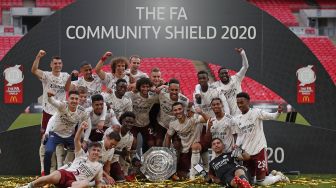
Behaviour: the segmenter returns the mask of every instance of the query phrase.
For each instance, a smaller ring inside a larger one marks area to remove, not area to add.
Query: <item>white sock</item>
[[[257,181],[257,184],[262,186],[266,186],[271,185],[281,180],[281,176],[279,175],[275,175],[277,176],[265,176],[265,179],[262,181]]]
[[[63,165],[64,157],[63,159],[64,153],[64,146],[62,144],[58,144],[60,145],[57,145],[55,153],[56,153],[57,167],[57,169],[60,169]]]
[[[256,185],[255,184],[257,183],[256,176],[253,176],[252,179],[252,184]]]
[[[208,151],[204,152],[203,151],[201,158],[202,156],[203,167],[206,172],[209,172],[209,156]]]
[[[197,173],[197,172],[194,167],[196,165],[199,163],[201,157],[200,155],[200,151],[196,150],[198,151],[193,150],[195,151],[192,151],[191,160],[191,165],[190,174],[190,178],[194,178]]]
[[[44,170],[44,163],[45,149],[45,145],[41,144],[39,150],[40,163],[41,167],[41,172],[45,171]]]

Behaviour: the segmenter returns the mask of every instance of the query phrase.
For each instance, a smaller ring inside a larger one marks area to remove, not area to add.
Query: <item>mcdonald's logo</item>
[[[310,97],[306,95],[304,96],[302,96],[302,102],[307,103],[311,102],[310,101]]]
[[[10,101],[9,99],[10,103],[17,103],[18,101],[18,99],[16,95],[12,95],[11,97],[10,95]]]

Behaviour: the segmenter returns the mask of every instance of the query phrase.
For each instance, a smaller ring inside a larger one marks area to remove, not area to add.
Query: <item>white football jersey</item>
[[[254,108],[250,108],[248,112],[245,114],[241,114],[235,117],[235,118],[238,122],[238,128],[237,130],[238,134],[237,138],[236,145],[241,146],[247,153],[251,155],[255,155],[259,153],[262,149],[267,147],[267,145],[265,135],[263,129],[263,120],[274,120],[278,118],[280,114],[276,112],[277,113],[269,113],[259,109]]]
[[[241,112],[238,107],[237,105],[236,96],[238,93],[242,92],[241,83],[246,73],[249,66],[246,54],[244,50],[243,49],[240,53],[240,54],[242,58],[242,68],[235,75],[230,77],[230,80],[228,84],[223,84],[220,80],[213,83],[212,85],[221,90],[221,91],[225,96],[229,105],[231,115],[236,115],[241,114]]]
[[[111,89],[114,90],[116,89],[116,83],[119,78],[118,78],[114,75],[111,73],[106,73],[105,80],[104,78],[103,82],[106,86],[106,87]],[[130,79],[128,75],[126,75],[121,79],[125,79],[128,85],[129,83],[130,85]]]
[[[114,148],[106,150],[104,143],[104,140],[103,140],[99,142],[102,146],[102,148],[99,158],[100,156],[99,162],[101,162],[103,164],[107,162],[108,161],[110,161],[111,162],[114,155],[115,148],[114,150]]]
[[[103,113],[99,114],[94,113],[94,111],[92,107],[86,109],[89,115],[91,120],[92,128],[96,128],[97,124],[101,121],[104,121],[104,125],[107,127],[109,127],[113,125],[119,124],[118,120],[116,118],[114,113],[112,109],[107,110],[107,107],[105,103],[104,106]]]
[[[201,97],[201,104],[197,104],[195,96],[197,91],[195,91],[194,96],[194,102],[196,107],[200,107],[204,113],[211,117],[215,116],[211,108],[211,103],[213,98],[220,98],[223,104],[223,110],[226,114],[230,114],[230,110],[226,98],[219,89],[211,85],[209,85],[208,90],[205,92],[204,92],[200,89],[199,95],[200,93]]]
[[[53,115],[57,112],[56,111],[55,107],[51,105],[48,101],[48,97],[47,93],[50,89],[51,90],[55,92],[55,96],[54,96],[56,100],[65,101],[66,99],[66,95],[65,86],[68,79],[70,75],[69,74],[65,72],[61,72],[59,76],[54,76],[51,72],[47,71],[43,71],[43,74],[41,79],[43,88],[43,98],[42,96],[43,102],[43,110],[47,113]]]
[[[120,133],[121,140],[118,143],[115,148],[115,151],[119,151],[121,152],[125,147],[127,151],[130,151],[134,138],[131,132],[129,132],[124,135],[126,136],[122,136]],[[114,154],[113,158],[111,162],[111,163],[118,162],[120,157],[119,154]],[[111,127],[107,129],[104,134],[105,136],[113,132],[113,129]]]
[[[137,80],[143,77],[149,78],[147,74],[147,73],[140,71],[142,70],[137,70],[137,73],[136,74],[132,74],[129,68],[128,70],[127,68],[126,73],[126,74],[130,74],[132,78],[133,77],[136,81]]]
[[[91,99],[87,98],[83,103],[80,103],[78,104],[86,109],[92,107],[92,103]]]
[[[231,115],[225,114],[224,117],[218,120],[216,117],[211,118],[211,120],[215,120],[211,123],[213,123],[212,128],[211,126],[210,131],[212,136],[212,140],[214,138],[219,138],[223,141],[224,147],[224,153],[227,153],[232,151],[232,147],[234,144],[234,138],[233,134],[236,134],[237,132],[236,127],[238,124]]]
[[[157,120],[159,124],[167,129],[169,128],[169,123],[174,120],[175,120],[175,117],[172,112],[172,106],[176,101],[171,100],[170,98],[170,94],[164,90],[161,90],[160,95],[159,93],[160,111],[158,115]],[[186,108],[189,102],[189,99],[185,96],[183,94],[179,93],[178,98],[178,102],[179,102],[183,103],[185,108]]]
[[[170,136],[174,136],[175,131],[181,140],[182,148],[182,153],[188,153],[190,148],[192,144],[199,142],[203,126],[200,122],[202,116],[195,114],[191,117],[190,118],[186,117],[185,122],[181,124],[178,119],[174,120],[175,121],[170,122],[168,131],[167,132]]]
[[[242,80],[245,77],[241,77],[236,74],[236,75],[230,77],[230,82],[227,84],[223,84],[220,80],[213,83],[212,82],[212,86],[216,87],[218,89],[223,93],[227,100],[230,110],[231,115],[234,115],[241,114],[241,112],[238,107],[237,105],[237,101],[236,96],[238,93],[242,92],[241,84]]]
[[[93,80],[94,81],[89,82],[84,79],[84,77],[80,77],[78,80],[70,82],[74,85],[78,88],[80,86],[82,86],[88,89],[88,96],[93,96],[91,95],[99,94],[101,93],[103,81],[99,78],[99,76],[94,74],[93,76],[92,74]]]
[[[102,93],[103,97],[104,97],[104,101],[112,108],[118,120],[120,116],[120,115],[127,111],[133,111],[132,100],[124,95],[121,99],[117,97],[116,97],[114,92],[110,94],[111,93],[104,93],[106,92]]]
[[[73,112],[68,109],[68,104],[65,102],[61,102],[56,100],[52,97],[49,98],[49,103],[56,107],[57,111],[55,115],[53,115],[51,120],[48,123],[46,133],[49,133],[51,131],[55,133],[59,136],[63,138],[67,138],[74,134],[75,132],[75,127],[85,121],[89,124],[89,128],[85,131],[85,135],[84,140],[86,140],[87,142],[91,129],[91,121],[88,114],[83,107],[78,105],[76,110],[77,111]]]
[[[93,162],[89,160],[86,153],[81,149],[78,153],[75,153],[75,158],[73,162],[70,167],[65,170],[73,173],[77,181],[81,181],[85,180],[89,182],[93,180],[97,175],[100,176],[102,175],[103,171],[103,165],[99,162],[97,161]]]
[[[127,92],[125,95],[131,98],[133,106],[133,112],[135,113],[136,117],[136,122],[135,126],[140,127],[144,127],[150,124],[149,116],[149,113],[152,107],[155,103],[159,103],[158,95],[156,93],[150,92],[149,91],[148,98],[146,98],[142,97],[139,92],[135,93],[131,92]]]

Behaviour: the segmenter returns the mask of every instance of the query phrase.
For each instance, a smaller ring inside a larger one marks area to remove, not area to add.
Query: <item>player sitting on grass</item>
[[[253,187],[249,184],[248,179],[246,176],[246,168],[242,166],[240,166],[234,158],[231,152],[227,153],[224,153],[224,146],[223,141],[219,138],[215,138],[212,140],[211,147],[214,152],[215,152],[216,156],[210,163],[210,172],[209,177],[217,183],[226,184],[224,185],[229,186],[243,188],[251,188]]]
[[[101,154],[102,147],[100,143],[96,142],[89,143],[87,155],[81,147],[80,137],[83,131],[88,128],[88,122],[82,122],[79,128],[76,133],[74,141],[75,147],[75,159],[69,168],[65,169],[61,169],[53,172],[50,175],[41,177],[25,186],[20,188],[28,188],[41,187],[45,185],[52,184],[56,185],[58,187],[77,187],[75,188],[84,187],[88,187],[89,182],[94,179],[97,187],[99,186],[102,180],[103,168],[102,164],[98,161]]]

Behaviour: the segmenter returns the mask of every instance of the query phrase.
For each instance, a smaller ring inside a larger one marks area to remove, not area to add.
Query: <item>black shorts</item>
[[[230,187],[231,185],[231,181],[234,179],[235,175],[235,171],[239,169],[242,169],[245,173],[246,175],[247,173],[247,171],[245,167],[237,165],[236,167],[232,168],[226,173],[221,177],[219,177],[222,183],[226,186]]]

